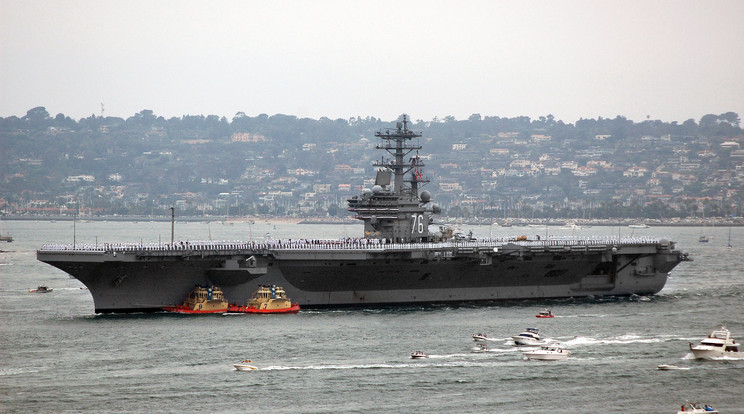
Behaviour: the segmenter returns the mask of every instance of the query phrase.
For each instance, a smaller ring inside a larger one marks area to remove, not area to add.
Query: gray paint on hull
[[[271,256],[260,256],[256,268],[242,267],[248,254],[237,254],[215,257],[143,258],[134,254],[124,254],[101,261],[99,257],[84,261],[74,255],[39,254],[39,259],[63,270],[81,280],[91,291],[97,312],[125,312],[150,310],[181,303],[195,285],[219,285],[230,302],[245,303],[259,284],[275,284],[283,286],[291,298],[302,306],[456,302],[611,295],[654,294],[663,288],[669,270],[679,263],[676,253],[634,254],[613,256],[619,273],[591,275],[593,269],[609,260],[607,254],[587,252],[564,255],[544,254],[530,254],[530,259],[496,256],[491,264],[483,264],[469,255],[437,260],[388,257],[365,260],[351,260],[345,255],[326,256],[326,260],[306,260],[276,259]],[[639,274],[637,269],[657,269],[652,273]],[[357,252],[354,259],[361,259]]]

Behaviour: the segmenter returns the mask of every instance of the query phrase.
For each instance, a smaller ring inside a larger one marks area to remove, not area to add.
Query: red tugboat
[[[539,312],[536,316],[536,317],[541,318],[553,318],[554,316],[554,315],[551,310],[547,309],[544,310]]]
[[[228,309],[228,303],[225,299],[222,290],[218,287],[214,286],[208,287],[197,286],[194,290],[191,291],[182,305],[171,306],[161,308],[165,311],[188,314],[221,313],[225,313]]]
[[[282,287],[274,285],[259,285],[259,289],[253,293],[252,297],[246,305],[231,304],[227,312],[244,313],[270,314],[273,313],[297,313],[300,309],[299,303],[292,303],[290,299],[286,296],[286,292]]]

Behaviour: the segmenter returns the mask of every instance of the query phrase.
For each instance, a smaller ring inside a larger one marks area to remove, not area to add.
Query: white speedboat
[[[707,404],[696,402],[690,402],[683,404],[677,414],[699,413],[712,414],[718,414],[718,411],[711,406]]]
[[[516,345],[533,345],[533,346],[543,344],[542,339],[539,334],[539,329],[535,328],[526,328],[526,330],[518,335],[512,337]]]
[[[489,339],[486,334],[478,333],[476,334],[472,334],[472,337],[474,341],[484,341]]]
[[[427,355],[421,351],[413,351],[411,354],[411,358],[413,359],[417,359],[428,358],[428,355]]]
[[[676,370],[688,370],[691,368],[687,367],[680,367],[675,365],[667,364],[662,364],[657,366],[658,371],[659,370],[667,371]]]
[[[704,359],[725,357],[739,359],[744,359],[744,353],[740,348],[739,344],[732,338],[728,329],[723,327],[714,331],[701,341],[698,345],[694,346],[690,342],[690,349],[696,358],[700,359]]]
[[[233,363],[234,368],[239,371],[248,371],[257,370],[258,368],[254,365],[252,360],[244,360],[240,362],[242,363],[234,364]]]
[[[570,354],[570,351],[564,350],[561,348],[550,346],[551,347],[546,346],[536,350],[526,351],[523,352],[524,356],[529,359],[538,360],[563,360],[567,359]]]
[[[475,347],[471,348],[471,351],[474,352],[478,353],[481,352],[487,352],[488,350],[488,348],[486,344],[482,343],[478,343]]]

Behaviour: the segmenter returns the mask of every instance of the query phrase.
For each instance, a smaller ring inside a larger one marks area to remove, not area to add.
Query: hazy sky
[[[637,122],[646,118],[676,121],[733,111],[744,117],[744,1],[559,1],[433,1],[326,1],[214,1],[0,0],[0,116],[22,116],[33,107],[44,106],[53,117],[60,112],[75,119],[100,114],[102,102],[107,116],[129,117],[146,108],[164,117],[214,114],[231,119],[239,110],[250,116],[279,113],[311,118],[369,116],[392,120],[403,112],[423,121],[450,115],[462,120],[474,113],[507,117],[526,115],[534,118],[549,114],[570,123],[582,118],[625,116]]]

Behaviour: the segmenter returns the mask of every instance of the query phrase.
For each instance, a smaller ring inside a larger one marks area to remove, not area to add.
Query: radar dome
[[[440,214],[441,212],[441,207],[435,204],[435,205],[432,206],[432,212],[435,214]]]
[[[362,196],[368,196],[372,194],[372,190],[371,190],[368,188],[364,188],[361,192]]]
[[[372,192],[376,194],[381,193],[383,190],[381,186],[380,185],[376,185],[372,187]]]
[[[426,203],[430,201],[431,199],[431,195],[428,191],[424,191],[420,194],[420,198],[422,202]]]

